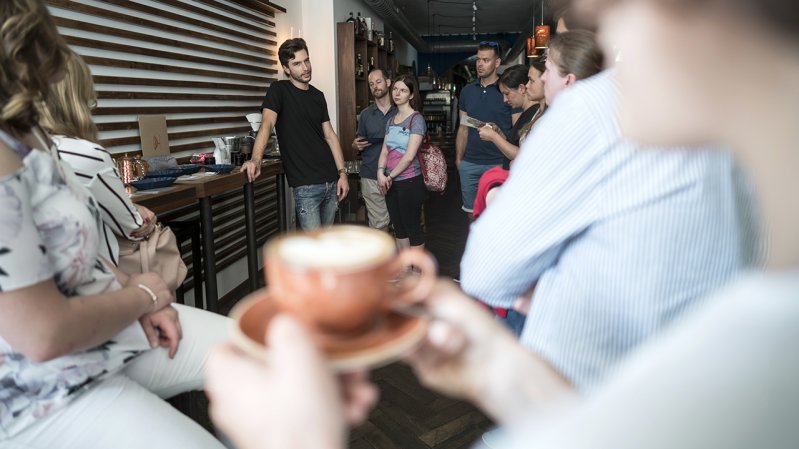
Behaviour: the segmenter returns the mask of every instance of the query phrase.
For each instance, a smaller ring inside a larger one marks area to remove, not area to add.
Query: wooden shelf
[[[380,47],[377,41],[368,40],[361,36],[356,36],[353,22],[342,22],[337,24],[338,74],[338,134],[345,161],[352,161],[359,158],[358,152],[351,147],[356,134],[358,116],[355,111],[361,111],[369,105],[370,93],[367,74],[360,76],[355,76],[357,55],[361,55],[361,62],[366,72],[372,64],[387,71],[386,75],[390,78],[396,74],[398,67],[395,55]],[[363,212],[362,206],[358,200],[360,182],[350,182],[351,192],[340,206],[340,210],[348,211]]]

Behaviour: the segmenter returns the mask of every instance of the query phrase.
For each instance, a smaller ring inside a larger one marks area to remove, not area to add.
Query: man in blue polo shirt
[[[366,205],[369,223],[370,227],[387,231],[390,221],[384,195],[380,193],[377,181],[377,167],[388,120],[396,114],[397,108],[392,103],[390,93],[391,80],[386,77],[385,71],[381,68],[373,68],[368,75],[369,87],[375,102],[362,111],[359,117],[357,135],[351,146],[360,153],[363,161],[360,172],[362,194]]]
[[[479,45],[476,57],[477,82],[464,85],[459,99],[461,123],[456,134],[456,164],[459,171],[463,203],[462,209],[471,215],[479,181],[483,173],[493,167],[501,165],[503,161],[503,153],[491,142],[481,140],[477,129],[466,126],[464,118],[468,116],[483,122],[496,124],[505,135],[509,135],[512,125],[512,113],[522,111],[514,111],[505,103],[497,84],[499,79],[497,70],[501,63],[499,43],[483,40]]]

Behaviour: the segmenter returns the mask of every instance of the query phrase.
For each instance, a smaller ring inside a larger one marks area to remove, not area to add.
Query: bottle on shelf
[[[349,17],[346,21],[346,22],[351,23],[355,24],[354,25],[355,34],[358,35],[360,30],[360,22],[353,17],[353,12],[349,12]]]
[[[388,43],[388,52],[393,52],[394,50],[394,45],[393,36],[392,32],[389,32]]]
[[[377,33],[377,38],[378,46],[379,48],[384,49],[385,47],[385,38],[384,33],[380,32]]]
[[[370,56],[369,58],[368,71],[367,73],[372,71],[375,68],[374,57]]]
[[[362,60],[362,56],[359,52],[356,57],[356,64],[355,73],[356,77],[363,77],[364,73],[364,68]]]
[[[366,23],[365,19],[361,15],[361,14],[360,10],[357,14],[357,18],[356,18],[358,25],[358,30],[356,31],[356,35],[361,35],[359,36],[364,37],[366,33]]]

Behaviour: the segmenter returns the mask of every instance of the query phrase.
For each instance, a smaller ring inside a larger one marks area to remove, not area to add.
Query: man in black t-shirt
[[[323,93],[311,85],[311,65],[305,40],[299,38],[286,40],[280,47],[278,55],[284,72],[290,79],[273,82],[269,87],[262,104],[262,124],[256,137],[251,160],[242,165],[242,171],[246,171],[251,182],[259,176],[262,157],[270,134],[274,125],[280,143],[281,157],[289,185],[293,188],[299,227],[308,230],[333,224],[339,202],[348,194],[349,188],[343,156],[338,137],[332,127],[327,111],[327,104]]]

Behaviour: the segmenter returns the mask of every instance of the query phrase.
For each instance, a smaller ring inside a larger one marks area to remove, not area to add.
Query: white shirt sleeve
[[[143,220],[128,195],[115,167],[110,154],[99,145],[82,139],[60,136],[53,137],[62,160],[66,161],[73,169],[78,178],[84,183],[98,202],[101,210],[103,221],[117,236],[133,240],[139,240],[130,234],[142,226]]]

